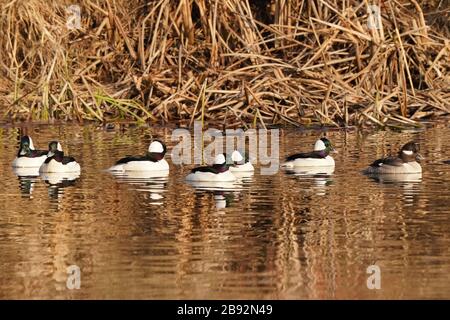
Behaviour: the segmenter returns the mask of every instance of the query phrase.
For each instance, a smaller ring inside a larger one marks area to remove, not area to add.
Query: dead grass
[[[143,122],[191,122],[195,118],[229,127],[267,124],[300,125],[316,123],[335,126],[374,124],[380,126],[417,125],[417,120],[448,114],[450,110],[450,47],[448,19],[450,10],[448,1],[373,1],[381,5],[382,16],[380,29],[368,29],[368,1],[336,0],[225,0],[159,0],[155,1],[93,0],[79,0],[81,11],[81,30],[69,30],[66,26],[70,1],[15,1],[1,3],[0,33],[0,95],[1,117],[16,120],[85,120],[104,121],[133,120]]]

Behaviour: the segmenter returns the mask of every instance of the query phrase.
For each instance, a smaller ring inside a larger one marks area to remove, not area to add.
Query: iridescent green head
[[[328,153],[335,151],[331,143],[327,138],[323,137],[316,141],[314,148],[314,151],[324,151]]]
[[[19,152],[19,156],[23,156],[29,154],[34,148],[33,142],[30,136],[23,136],[21,139]]]
[[[58,152],[62,152],[62,148],[60,143],[57,141],[51,141],[49,144],[49,150],[48,157],[52,157],[54,155]]]

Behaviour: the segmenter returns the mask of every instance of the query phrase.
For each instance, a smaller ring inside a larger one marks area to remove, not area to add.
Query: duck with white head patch
[[[376,160],[363,172],[369,174],[414,174],[423,172],[422,171],[421,165],[417,162],[422,159],[421,155],[419,153],[419,147],[418,143],[412,141],[404,145],[400,150],[397,157],[388,157]]]
[[[314,151],[306,153],[300,153],[289,156],[282,165],[282,167],[290,168],[297,167],[322,167],[335,166],[335,161],[330,155],[331,152],[336,152],[328,139],[323,137],[316,141],[314,147]]]
[[[229,169],[229,165],[226,162],[226,158],[224,154],[220,154],[215,157],[213,166],[205,166],[194,168],[191,172],[186,178],[188,181],[223,182],[235,181],[237,179]]]
[[[17,156],[14,160],[12,164],[13,168],[39,168],[44,162],[47,158],[48,150],[35,150],[33,142],[30,136],[22,136],[20,143],[20,147]]]
[[[64,155],[61,144],[57,141],[52,141],[49,145],[49,150],[47,159],[45,161],[39,169],[40,173],[79,173],[81,170],[80,166],[73,157],[69,157]]]
[[[154,140],[149,146],[148,151],[144,156],[130,156],[123,158],[116,162],[116,164],[108,170],[118,172],[135,171],[154,171],[169,172],[169,166],[167,162],[164,158],[167,150],[165,145],[162,141],[158,140]]]
[[[247,156],[244,158],[241,153],[237,150],[235,150],[231,155],[231,160],[232,164],[229,168],[231,172],[235,173],[236,172],[250,172],[254,171],[254,168],[252,164],[249,160]]]

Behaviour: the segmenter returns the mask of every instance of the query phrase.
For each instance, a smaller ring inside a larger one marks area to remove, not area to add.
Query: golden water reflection
[[[168,142],[169,152],[173,146],[169,129],[127,127],[106,131],[90,126],[37,126],[18,128],[0,128],[0,164],[2,175],[0,187],[0,298],[204,298],[319,299],[396,298],[450,298],[448,275],[450,268],[450,166],[444,162],[450,159],[450,129],[446,123],[438,123],[423,130],[403,132],[328,131],[327,135],[338,151],[335,170],[330,172],[279,172],[275,175],[260,176],[258,165],[253,175],[227,187],[188,184],[184,179],[192,166],[171,165],[170,172],[166,177],[112,175],[104,170],[124,155],[145,152],[151,138],[157,136]],[[43,147],[56,137],[82,165],[81,177],[44,177],[32,172],[16,173],[10,166],[21,134],[31,134],[37,146]],[[375,159],[390,152],[395,153],[398,147],[412,139],[419,140],[424,158],[422,176],[377,178],[362,175],[361,170]],[[281,130],[280,151],[283,156],[310,148],[319,133]],[[380,266],[382,274],[381,290],[368,290],[366,268],[374,264]],[[67,267],[74,264],[81,268],[81,290],[66,289]]]

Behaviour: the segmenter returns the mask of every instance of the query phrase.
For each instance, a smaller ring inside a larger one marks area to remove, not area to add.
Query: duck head
[[[31,137],[27,136],[24,136],[21,138],[19,151],[18,155],[20,156],[24,156],[27,155],[30,151],[34,150],[34,145],[32,140]]]
[[[244,164],[245,160],[241,153],[239,151],[235,150],[236,151],[233,151],[230,158],[231,158],[231,163],[235,165],[240,164]]]
[[[153,159],[158,160],[158,161],[163,159],[167,150],[165,145],[162,141],[158,140],[154,140],[149,146],[147,156],[151,157]]]
[[[161,141],[159,140],[155,140],[149,145],[148,152],[151,153],[159,153],[164,155],[165,154],[167,149],[166,148],[165,144]]]
[[[403,162],[410,162],[419,161],[423,159],[423,158],[419,153],[419,144],[413,141],[411,141],[404,145],[399,152],[399,158],[401,158]]]
[[[316,142],[314,146],[314,151],[322,151],[326,153],[327,155],[332,152],[336,152],[331,143],[327,138],[323,137],[316,141]]]
[[[47,156],[50,157],[52,157],[59,152],[63,152],[61,144],[57,141],[51,141],[49,144],[49,151]]]
[[[214,160],[214,165],[225,165],[226,163],[226,159],[225,154],[220,154],[216,155],[216,156]]]
[[[226,171],[229,169],[229,165],[227,163],[225,154],[219,154],[215,156],[214,163],[212,166],[217,172],[221,173]]]

